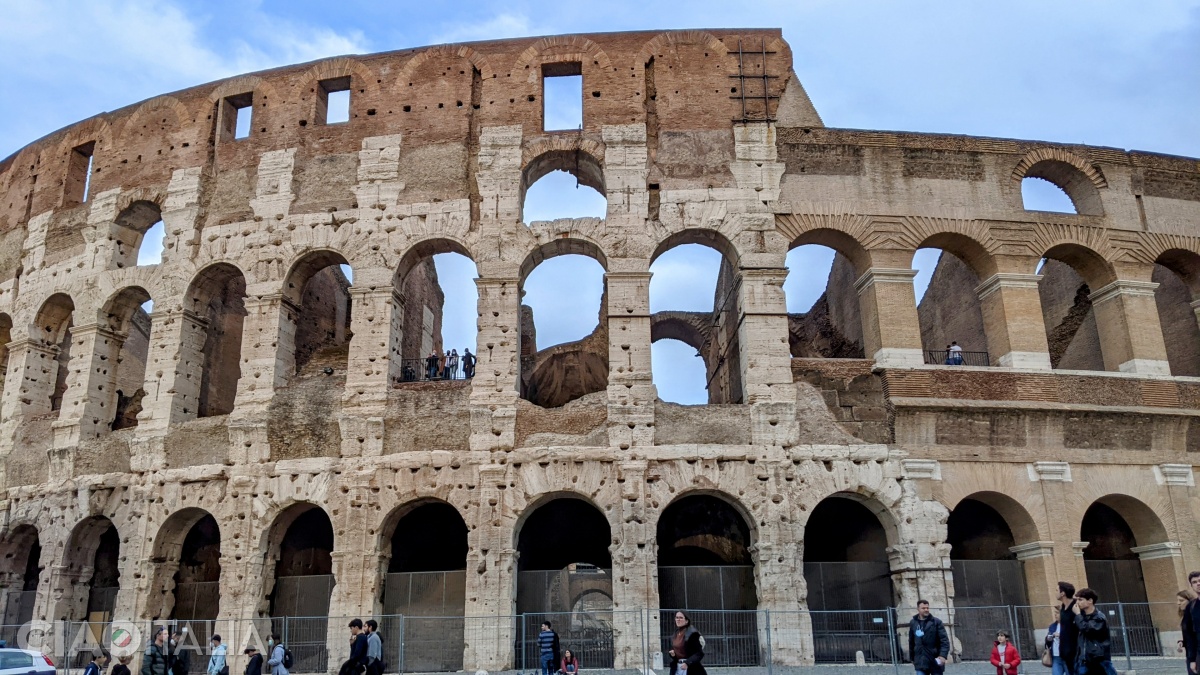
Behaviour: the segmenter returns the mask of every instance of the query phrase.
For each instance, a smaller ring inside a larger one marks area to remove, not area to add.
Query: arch
[[[658,34],[646,42],[639,52],[637,63],[645,63],[659,51],[673,45],[680,44],[688,44],[703,45],[718,54],[727,55],[728,51],[723,42],[707,31],[699,30],[681,30],[677,31],[666,31]]]
[[[468,45],[440,45],[420,50],[404,63],[396,76],[396,82],[403,86],[407,84],[418,67],[436,56],[457,57],[466,59],[485,78],[493,77],[494,74],[487,57],[482,55]]]
[[[1157,544],[1169,541],[1170,536],[1162,520],[1154,510],[1138,498],[1128,495],[1116,493],[1111,493],[1095,500],[1092,504],[1101,504],[1111,509],[1121,516],[1129,526],[1138,545],[1143,546]]]
[[[106,300],[97,319],[103,325],[114,331],[124,334],[128,332],[134,316],[138,311],[142,311],[142,305],[151,299],[150,293],[140,286],[128,286],[114,293]]]
[[[571,501],[580,502],[605,519],[605,526],[610,532],[608,539],[610,544],[612,539],[611,534],[614,525],[605,514],[605,510],[598,505],[592,498],[582,493],[568,490],[561,490],[541,494],[526,504],[513,524],[513,547],[520,550],[521,537],[526,525],[531,517],[545,507],[556,501]],[[604,545],[606,552],[608,544]]]
[[[231,283],[235,283],[240,280],[243,296],[246,276],[243,270],[233,263],[225,262],[216,262],[208,265],[199,270],[189,284],[184,300],[184,309],[199,313],[203,313],[211,302]]]
[[[517,58],[511,72],[514,77],[520,77],[523,72],[536,64],[578,61],[583,64],[594,65],[606,71],[612,68],[608,55],[601,47],[586,37],[577,35],[561,35],[542,38],[523,51]],[[550,55],[544,55],[548,50]]]
[[[717,508],[718,518],[725,518],[725,525],[735,525],[738,531],[728,533],[733,537],[723,537],[734,546],[742,546],[742,552],[730,549],[722,553],[712,552],[723,558],[727,564],[738,564],[749,565],[753,564],[751,549],[757,540],[758,535],[756,521],[751,513],[742,502],[726,492],[715,490],[692,489],[682,492],[663,508],[658,517],[656,524],[656,538],[659,543],[659,566],[663,565],[664,551],[663,536],[669,534],[663,530],[667,527],[667,518],[682,511],[687,514],[686,507],[699,508],[706,506]],[[707,520],[698,520],[689,525],[699,527],[712,523]],[[683,538],[690,540],[694,537],[693,533]]]
[[[593,189],[607,197],[604,175],[603,154],[596,152],[595,148],[586,148],[580,143],[578,147],[548,149],[524,161],[521,177],[519,198],[523,213],[527,190],[541,178],[553,171],[560,170],[575,176],[579,183]]]
[[[843,490],[824,496],[817,505],[831,499],[844,499],[858,503],[873,515],[877,519],[886,535],[887,546],[892,546],[900,542],[899,527],[899,520],[889,507],[872,491],[860,486],[860,488],[853,490]],[[809,511],[809,519],[813,512]]]
[[[5,625],[20,625],[32,620],[35,607],[37,591],[43,569],[41,565],[41,547],[38,529],[30,523],[22,523],[11,528],[0,542],[0,578],[4,578],[3,596],[2,617]]]
[[[687,228],[671,234],[659,242],[650,258],[649,262],[650,266],[663,254],[672,249],[687,244],[699,244],[713,249],[720,253],[731,268],[737,269],[740,256],[736,247],[731,240],[722,233],[716,230],[707,228]]]
[[[1166,268],[1177,275],[1187,286],[1193,299],[1200,299],[1200,254],[1192,250],[1180,248],[1170,248],[1162,251],[1153,262]]]
[[[1024,164],[1031,159],[1027,156],[1014,171],[1014,177],[1019,176],[1018,182],[1028,178],[1035,178],[1048,181],[1063,191],[1073,204],[1077,215],[1104,216],[1104,211],[1099,189],[1107,186],[1100,171],[1084,163],[1081,169],[1082,160],[1070,155],[1062,157],[1057,156],[1036,160],[1022,171]]]
[[[349,56],[339,56],[320,61],[313,65],[300,79],[297,89],[301,92],[301,96],[307,96],[305,90],[314,89],[319,81],[346,77],[358,78],[352,81],[355,88],[375,88],[377,78],[374,72],[364,63],[360,60]]]
[[[651,343],[666,339],[677,340],[703,353],[706,345],[711,338],[711,317],[695,312],[668,311],[654,313],[651,318]]]
[[[137,128],[137,124],[145,117],[153,115],[157,118],[160,114],[167,115],[171,120],[171,126],[178,127],[189,121],[191,116],[186,106],[173,96],[167,95],[160,95],[145,101],[138,106],[131,115],[127,117],[119,135],[124,136]],[[162,118],[161,124],[167,124],[167,118]]]
[[[814,244],[832,249],[849,260],[853,264],[856,274],[862,275],[871,267],[870,254],[863,244],[852,235],[846,232],[831,228],[821,227],[804,231],[794,237],[788,247],[789,251],[800,246]]]
[[[34,323],[36,330],[34,335],[49,345],[62,344],[68,333],[75,307],[74,303],[70,296],[64,293],[55,293],[45,300],[35,316]]]
[[[1085,245],[1077,243],[1059,243],[1049,248],[1042,253],[1042,257],[1056,260],[1072,267],[1086,282],[1093,292],[1116,280],[1117,276],[1112,264],[1093,249]]]
[[[4,383],[8,373],[9,351],[8,345],[12,340],[12,334],[13,322],[11,316],[6,313],[0,312],[0,391],[2,391]]]
[[[64,573],[59,575],[59,583],[64,585],[54,590],[57,599],[52,616],[65,620],[80,620],[97,612],[111,613],[115,605],[116,590],[120,584],[120,536],[115,524],[105,516],[96,515],[85,518],[75,525],[63,550],[60,564],[64,569]]]
[[[409,273],[419,264],[426,259],[438,254],[449,253],[457,253],[475,262],[478,272],[478,264],[466,244],[454,239],[443,237],[436,237],[417,241],[411,244],[399,261],[394,278],[396,288],[401,288]]]
[[[265,533],[266,541],[266,560],[270,571],[264,571],[264,593],[269,598],[270,616],[327,616],[334,580],[331,554],[335,548],[335,533],[329,514],[321,507],[308,501],[295,501],[280,510]]]
[[[607,271],[608,267],[606,255],[598,243],[594,241],[577,237],[562,237],[551,241],[535,248],[527,255],[520,267],[520,280],[522,285],[537,266],[546,260],[565,255],[581,255],[594,259]]]
[[[935,248],[952,254],[968,266],[980,281],[986,280],[998,271],[994,257],[982,243],[972,237],[956,232],[940,232],[928,236],[917,245],[917,249]]]
[[[468,528],[461,511],[448,501],[434,498],[424,498],[405,503],[393,509],[384,520],[379,530],[379,551],[392,551],[387,573],[442,571],[464,569],[468,550],[467,538]],[[412,541],[428,542],[428,537],[455,537],[461,534],[461,550],[447,552],[443,546],[433,558],[427,558],[423,562],[411,564],[409,560],[397,560],[395,549],[397,545],[396,536],[406,536],[403,526],[406,522],[435,517],[432,529]],[[438,565],[430,566],[431,562],[446,562],[452,557],[462,557],[462,567],[456,560],[453,566]],[[456,531],[450,532],[435,527],[440,524],[453,525]]]
[[[1011,532],[1015,541],[1019,544],[1041,540],[1037,525],[1029,511],[1018,501],[1003,493],[992,491],[978,491],[965,496],[949,508],[952,511],[967,500],[973,500],[981,503],[995,510],[1004,520]]]
[[[241,376],[240,366],[242,337],[245,316],[246,280],[241,270],[232,264],[222,262],[204,267],[193,279],[184,298],[184,310],[192,313],[195,318],[203,319],[204,340],[201,345],[192,340],[184,340],[183,347],[188,353],[180,355],[178,367],[188,369],[178,374],[185,379],[196,378],[195,368],[199,368],[199,388],[196,394],[195,406],[196,416],[203,417],[226,414],[233,410],[238,382]]]
[[[284,279],[282,291],[284,297],[298,306],[300,306],[304,287],[316,274],[333,265],[349,265],[348,261],[341,252],[331,249],[309,250],[297,258],[293,263]]]
[[[221,569],[220,560],[221,537],[219,524],[209,511],[198,507],[186,507],[171,514],[160,526],[150,545],[151,577],[151,605],[146,612],[158,618],[189,619],[215,619],[218,614],[220,595],[218,587]]]
[[[1012,174],[1013,180],[1019,183],[1022,179],[1030,176],[1043,177],[1034,172],[1034,168],[1047,162],[1052,162],[1066,165],[1084,175],[1095,189],[1102,189],[1107,187],[1107,182],[1100,168],[1088,162],[1082,158],[1064,149],[1055,147],[1041,147],[1030,151],[1023,157],[1014,168]]]
[[[195,507],[185,507],[174,512],[160,525],[157,532],[151,542],[151,562],[159,562],[178,559],[181,552],[184,540],[192,528],[206,517],[211,517],[211,513],[203,508]]]

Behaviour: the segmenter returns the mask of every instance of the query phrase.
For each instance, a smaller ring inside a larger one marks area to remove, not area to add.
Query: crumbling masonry
[[[1169,601],[1200,562],[1193,461],[1200,443],[1200,162],[1193,159],[1044,142],[825,128],[792,68],[791,53],[779,30],[715,30],[561,36],[442,46],[328,60],[226,79],[100,114],[26,146],[0,164],[0,336],[5,362],[0,414],[5,622],[105,617],[242,619],[292,613],[280,590],[290,578],[328,578],[329,616],[374,615],[406,607],[384,598],[388,575],[440,571],[461,579],[457,605],[437,611],[482,618],[561,608],[526,603],[523,573],[594,566],[610,580],[578,591],[618,611],[682,604],[664,582],[680,566],[746,569],[742,610],[851,609],[810,582],[819,565],[867,561],[884,566],[882,607],[968,603],[955,562],[999,558],[1019,567],[1027,604],[1047,604],[1058,578],[1100,584],[1093,562],[1140,563],[1142,601]],[[538,352],[521,315],[521,283],[541,260],[566,253],[593,256],[606,270],[600,329],[582,342]],[[449,251],[469,256],[478,267],[478,366],[472,381],[406,382],[402,363],[440,349],[441,294],[431,256]],[[649,266],[660,253],[689,242],[715,247],[725,260],[713,314],[649,313]],[[607,197],[606,218],[523,223],[524,190],[553,169],[566,169]],[[706,357],[711,405],[688,407],[659,402],[651,377],[651,341],[682,339]],[[788,316],[782,287],[788,250],[817,243],[838,251],[828,292],[808,314]],[[583,129],[543,132],[542,80],[567,73],[583,75]],[[793,665],[820,660],[821,631],[803,622],[772,624],[773,661]],[[514,665],[513,627],[465,643],[460,668],[496,670]],[[1020,182],[1029,177],[1053,181],[1074,201],[1076,215],[1024,210]],[[946,251],[924,302],[914,302],[912,256],[922,246]],[[644,641],[614,613],[614,666],[638,665]],[[145,230],[161,218],[167,234],[161,264],[136,265]],[[955,338],[987,365],[952,367],[925,356]],[[987,541],[955,535],[955,513],[995,520]],[[556,514],[569,513],[575,559],[554,559]],[[326,124],[329,93],[350,91],[350,121]],[[1174,650],[1174,608],[1153,615],[1164,649]],[[216,589],[182,615],[182,589],[216,581]],[[412,560],[429,536],[436,539],[445,560]],[[843,544],[831,523],[864,523]],[[340,627],[329,627],[332,654],[346,650]],[[250,135],[237,138],[239,116],[251,115]],[[1138,595],[1126,578],[1112,592]]]

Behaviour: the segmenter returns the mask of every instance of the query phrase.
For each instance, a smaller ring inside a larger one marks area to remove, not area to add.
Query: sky
[[[0,19],[0,92],[0,158],[66,125],[164,93],[247,72],[339,55],[393,50],[440,43],[567,33],[709,27],[781,27],[794,53],[794,69],[828,127],[965,134],[1088,144],[1200,157],[1200,0],[1055,2],[1016,0],[1001,3],[905,1],[761,0],[750,7],[728,2],[692,1],[684,13],[677,2],[612,0],[594,3],[477,0],[471,3],[292,0],[91,0],[6,0]],[[596,327],[603,270],[592,259],[566,256],[543,263],[527,281],[525,301],[534,308],[539,348],[580,338]],[[711,310],[718,258],[712,250],[693,244],[666,253],[655,262],[651,284],[651,309]],[[447,298],[443,337],[447,348],[474,344],[474,264],[448,253],[435,259]],[[653,345],[655,380],[662,399],[691,404],[705,402],[703,365],[693,350],[671,340]],[[526,221],[603,213],[603,197],[556,171],[529,190]],[[833,254],[818,247],[804,247],[789,254],[790,275],[785,286],[790,312],[805,312],[822,293]],[[914,263],[919,297],[937,260],[938,251],[919,251]],[[1059,195],[1031,184],[1026,201],[1051,210]],[[153,238],[148,236],[143,259],[153,260]],[[566,109],[561,125],[568,128],[573,111]]]

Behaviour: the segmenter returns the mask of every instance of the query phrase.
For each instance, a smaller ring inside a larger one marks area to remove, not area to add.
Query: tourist
[[[1075,595],[1076,602],[1073,608],[1075,625],[1078,629],[1078,641],[1076,657],[1075,675],[1117,675],[1111,661],[1111,650],[1110,631],[1104,614],[1094,608],[1099,599],[1098,594],[1092,589],[1084,588],[1077,591]]]
[[[1181,608],[1181,626],[1183,630],[1182,639],[1185,650],[1188,670],[1193,675],[1200,673],[1200,623],[1200,600],[1194,599]],[[1193,597],[1200,598],[1200,571],[1194,571],[1188,574],[1188,583]]]
[[[704,657],[702,636],[698,630],[692,626],[690,619],[684,611],[680,610],[675,612],[674,621],[676,629],[672,637],[668,654],[671,658],[670,669],[670,675],[706,675],[706,671],[702,663]]]
[[[467,380],[473,378],[475,370],[476,358],[469,348],[465,348],[462,358],[464,372],[464,376]]]
[[[947,344],[945,348],[945,356],[944,365],[953,365],[952,356],[950,349],[951,345]]]
[[[290,675],[285,663],[286,650],[281,641],[278,633],[272,633],[268,641],[268,646],[271,650],[267,665],[271,666],[271,671],[270,675]]]
[[[119,657],[118,662],[110,671],[110,675],[131,675],[129,664],[132,659],[132,655],[127,654]]]
[[[918,600],[917,607],[918,611],[909,624],[909,653],[916,672],[924,675],[943,672],[949,654],[950,644],[947,632],[942,621],[931,614],[928,600]]]
[[[222,637],[218,634],[214,634],[211,638],[212,651],[206,671],[208,675],[228,675],[228,669],[226,661],[227,648],[222,644]]]
[[[83,675],[101,675],[102,669],[107,663],[109,659],[108,655],[101,647],[95,647],[92,651],[92,656],[91,660],[85,668]]]
[[[349,657],[342,665],[339,671],[339,675],[359,675],[364,672],[366,663],[368,646],[368,636],[362,632],[363,626],[361,619],[354,618],[348,625],[350,632],[350,642],[351,648]]]
[[[184,644],[188,630],[186,626],[181,628],[177,628],[172,635],[169,644],[168,661],[170,665],[170,669],[173,675],[188,675],[190,668],[190,652]]]
[[[426,368],[426,378],[430,380],[436,379],[438,372],[438,359],[437,354],[432,350],[429,355],[425,360]]]
[[[1075,606],[1075,587],[1069,582],[1059,581],[1057,585],[1057,597],[1059,616],[1059,650],[1063,667],[1067,675],[1071,675],[1074,673],[1078,639],[1078,629],[1075,624],[1073,610]],[[1053,675],[1060,675],[1057,669]]]
[[[563,650],[563,656],[560,665],[560,672],[564,675],[577,675],[580,671],[580,665],[578,659],[570,649]]]
[[[365,622],[368,637],[367,642],[367,656],[366,675],[382,675],[384,669],[382,659],[382,644],[380,636],[378,634],[378,623],[372,619]]]
[[[560,659],[560,643],[558,634],[553,629],[549,620],[542,622],[538,638],[539,656],[542,667],[543,675],[552,675],[557,672],[557,665]]]
[[[952,342],[948,349],[952,365],[962,365],[964,362],[963,355],[963,351],[956,341],[952,341]]]
[[[166,627],[160,627],[155,633],[151,642],[143,654],[141,670],[141,675],[168,675],[168,665],[167,656],[164,650],[167,637],[167,631]],[[288,675],[284,673],[280,675]]]
[[[996,675],[1017,675],[1018,667],[1021,662],[1020,654],[1010,641],[1010,637],[1007,631],[1001,630],[997,633],[991,657],[991,664],[996,667]]]
[[[452,349],[447,359],[446,368],[445,379],[455,379],[457,374],[459,359],[456,349]]]
[[[248,656],[248,661],[244,671],[244,675],[262,675],[263,657],[254,646],[249,646],[244,649],[244,654]]]

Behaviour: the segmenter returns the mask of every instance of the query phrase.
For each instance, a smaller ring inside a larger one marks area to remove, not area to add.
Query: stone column
[[[71,333],[73,344],[68,369],[67,388],[64,393],[59,419],[53,424],[55,448],[74,448],[82,440],[98,438],[108,432],[115,417],[116,399],[116,378],[120,351],[126,337],[99,324],[93,323],[73,327]]]
[[[1157,282],[1118,280],[1091,292],[1090,296],[1099,334],[1105,369],[1112,371],[1169,375],[1170,371],[1154,295]]]
[[[476,279],[478,291],[478,308],[477,363],[470,394],[472,423],[470,449],[476,451],[504,450],[512,448],[515,442],[515,408],[518,395],[519,360],[519,335],[520,279],[514,276],[494,276],[489,274]]]
[[[915,367],[925,363],[912,281],[916,274],[916,270],[901,268],[871,267],[854,283],[860,304],[865,356],[875,360],[879,367]]]
[[[17,425],[28,416],[43,414],[51,412],[51,397],[54,391],[57,376],[59,347],[36,339],[25,338],[16,340],[9,344],[9,363],[3,391],[2,415],[6,438],[11,439]],[[11,449],[11,441],[6,445]]]
[[[615,645],[615,667],[619,669],[639,669],[651,667],[644,659],[646,645],[651,645],[650,652],[656,651],[659,643],[659,624],[657,615],[645,609],[659,607],[659,595],[657,585],[656,532],[647,513],[646,475],[648,463],[644,460],[622,461],[618,467],[621,493],[620,510],[619,544],[611,546],[613,566],[612,573],[614,639]]]
[[[401,348],[403,333],[404,299],[392,284],[390,270],[384,270],[386,282],[378,285],[351,286],[350,293],[352,300],[351,329],[353,336],[350,343],[345,388],[342,401],[343,414],[339,418],[342,436],[342,456],[380,456],[383,451],[383,420],[389,392],[393,383],[400,381],[402,362]]]
[[[143,409],[138,415],[138,432],[165,431],[168,427],[196,417],[198,413],[200,391],[205,361],[203,350],[206,341],[209,322],[203,317],[189,310],[176,309],[151,313],[151,327],[144,388]]]
[[[1051,368],[1047,339],[1038,287],[1041,274],[996,273],[984,280],[975,290],[979,299],[991,364],[996,366],[1044,370]]]
[[[782,287],[788,272],[787,268],[741,268],[738,277],[738,341],[740,352],[741,379],[745,394],[744,401],[751,406],[752,440],[755,445],[779,446],[795,444],[799,434],[796,418],[796,391],[793,381],[786,302]]]
[[[280,293],[253,295],[248,293],[245,303],[246,312],[240,353],[241,371],[235,400],[234,415],[238,417],[258,417],[270,404],[276,388],[284,386],[295,370],[295,350],[279,348],[281,344],[294,345],[299,308]]]
[[[1180,588],[1185,588],[1188,571],[1183,567],[1182,544],[1176,541],[1167,541],[1148,545],[1136,546],[1131,549],[1140,559],[1144,582],[1153,622],[1160,635],[1160,642],[1165,654],[1173,653],[1176,645],[1176,640],[1180,639],[1179,619],[1174,602],[1175,594]]]
[[[465,616],[472,617],[465,622],[466,641],[463,667],[466,672],[508,670],[514,668],[513,649],[517,635],[515,618],[515,579],[517,559],[508,508],[505,504],[505,466],[487,465],[479,468],[478,486],[480,498],[474,526],[469,530],[465,596]]]
[[[609,372],[607,392],[609,446],[624,449],[654,445],[654,407],[657,396],[651,373],[651,319],[649,309],[649,288],[650,274],[646,268],[646,261],[623,261],[609,260],[610,269],[642,268],[637,271],[610,271],[605,276],[607,295],[609,357]]]

